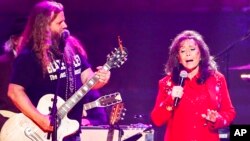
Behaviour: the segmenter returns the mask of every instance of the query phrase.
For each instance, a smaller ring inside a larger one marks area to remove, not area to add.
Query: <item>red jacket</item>
[[[172,87],[174,86],[170,75],[165,76],[164,78],[159,81],[159,89],[158,94],[154,108],[151,114],[151,118],[153,122],[156,126],[161,126],[167,124],[166,129],[164,141],[219,141],[218,129],[224,127],[229,126],[235,117],[236,112],[231,102],[228,91],[226,82],[224,77],[220,72],[216,72],[211,76],[210,76],[204,84],[196,84],[197,77],[195,77],[191,80],[187,78],[184,83],[184,93],[177,107],[173,108],[173,102],[171,94]],[[201,115],[207,113],[207,109],[217,110],[221,117],[217,119],[215,123],[212,123],[205,120]]]

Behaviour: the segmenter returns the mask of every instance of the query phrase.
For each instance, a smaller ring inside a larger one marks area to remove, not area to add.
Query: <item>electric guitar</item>
[[[114,130],[116,129],[115,125],[119,120],[123,118],[122,116],[124,116],[124,103],[119,103],[117,104],[116,104],[112,106],[112,110],[110,114],[109,128],[107,137],[107,141],[113,141]]]
[[[23,114],[20,113],[13,116],[6,121],[2,128],[0,138],[1,141],[19,141],[17,140],[26,141],[51,141],[52,139],[50,135],[48,138],[48,132],[45,132],[41,129],[30,119]],[[59,123],[57,129],[57,141],[62,141],[64,137],[72,134],[76,132],[79,128],[79,123],[75,120],[71,120],[67,117],[67,113],[84,97],[87,93],[98,81],[98,76],[95,75],[88,81],[78,90],[66,101],[59,97],[57,97],[57,115]],[[103,67],[105,70],[109,70],[112,68],[120,67],[127,59],[127,52],[124,47],[120,44],[119,48],[115,48],[115,51],[111,52],[112,53],[107,56],[107,60]],[[53,104],[54,94],[46,94],[39,100],[37,108],[39,112],[46,115],[50,115],[52,104]]]
[[[85,110],[85,111],[93,108],[100,107],[106,107],[122,102],[121,94],[119,92],[115,92],[115,93],[108,94],[100,97],[94,101],[87,103],[83,105],[83,110]],[[0,110],[0,114],[5,117],[8,118],[9,118],[17,114],[19,114],[8,110]]]

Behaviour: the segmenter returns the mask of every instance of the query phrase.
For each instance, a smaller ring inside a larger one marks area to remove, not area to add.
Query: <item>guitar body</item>
[[[49,136],[51,137],[48,139],[47,138],[48,133],[42,130],[31,120],[23,114],[21,113],[20,113],[13,116],[6,121],[2,128],[1,132],[1,136],[0,140],[3,141],[19,141],[17,140],[24,141],[51,141],[53,137]],[[72,134],[76,132],[79,127],[79,123],[75,120],[71,120],[66,117],[68,116],[66,116],[61,120],[60,124],[57,129],[57,137],[58,141],[62,141],[64,137]],[[48,110],[52,107],[54,95],[52,94],[48,94],[44,96],[39,100],[39,102],[37,108],[41,113],[46,115],[50,114],[50,110]],[[62,98],[58,97],[57,98],[57,107],[59,107],[65,103],[65,102]]]

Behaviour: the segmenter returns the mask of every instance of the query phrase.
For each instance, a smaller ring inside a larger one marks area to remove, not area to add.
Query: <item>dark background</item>
[[[168,57],[168,47],[175,36],[182,31],[188,29],[196,30],[202,34],[210,48],[211,54],[215,56],[220,67],[220,71],[226,76],[232,101],[237,111],[237,116],[234,123],[239,124],[250,124],[250,81],[241,80],[240,75],[243,73],[250,73],[250,68],[242,70],[233,70],[229,68],[237,66],[242,66],[250,64],[250,38],[242,38],[250,32],[250,0],[208,0],[204,1],[194,0],[106,0],[57,0],[65,5],[66,20],[71,34],[77,36],[84,44],[88,53],[89,59],[94,68],[99,65],[103,65],[106,61],[106,55],[110,53],[114,48],[118,46],[117,36],[121,37],[123,44],[128,50],[128,61],[120,68],[111,70],[112,74],[111,79],[108,85],[100,90],[103,95],[117,91],[121,93],[127,110],[125,118],[121,123],[126,125],[140,123],[151,124],[149,115],[153,107],[157,92],[158,86],[158,80],[164,76],[164,65]],[[13,22],[18,17],[26,16],[30,9],[38,0],[0,0],[0,39],[1,45],[7,39]],[[163,140],[164,128],[155,127],[155,141]]]

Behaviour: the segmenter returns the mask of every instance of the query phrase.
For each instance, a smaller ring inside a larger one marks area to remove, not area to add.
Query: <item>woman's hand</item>
[[[176,97],[181,98],[182,98],[183,94],[183,87],[179,86],[174,86],[172,89],[172,95],[171,93],[172,97],[173,101]]]
[[[219,116],[220,118],[220,115],[217,111],[213,110],[207,109],[207,114],[202,114],[202,117],[208,121],[213,122],[213,123],[217,121],[216,120]]]

